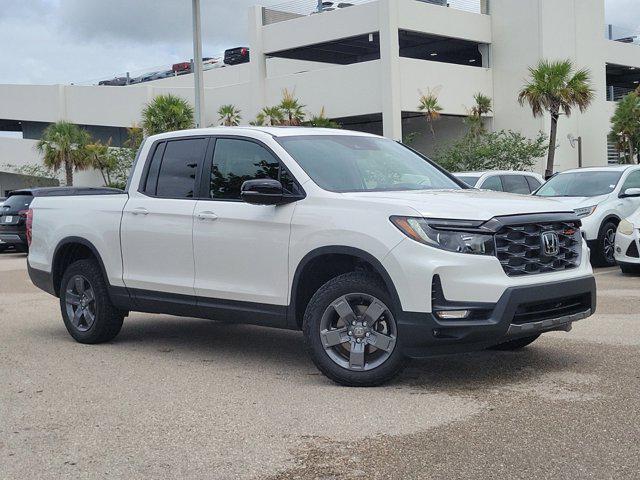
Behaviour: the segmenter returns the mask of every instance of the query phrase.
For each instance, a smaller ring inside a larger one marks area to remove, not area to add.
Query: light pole
[[[193,60],[195,99],[195,118],[196,128],[203,128],[205,125],[205,111],[203,107],[204,101],[203,69],[202,50],[201,20],[200,9],[200,0],[192,0],[193,30]]]

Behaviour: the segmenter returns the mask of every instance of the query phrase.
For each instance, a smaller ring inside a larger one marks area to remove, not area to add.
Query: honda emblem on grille
[[[549,257],[558,255],[559,251],[559,238],[557,233],[552,231],[547,231],[542,234],[542,248],[544,255]]]

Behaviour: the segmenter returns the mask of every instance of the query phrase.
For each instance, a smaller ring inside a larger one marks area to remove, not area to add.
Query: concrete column
[[[67,89],[65,85],[58,85],[58,111],[57,120],[67,120],[67,99],[66,97]]]
[[[266,106],[266,78],[267,74],[266,65],[266,55],[264,55],[262,34],[263,24],[263,9],[259,6],[254,6],[249,8],[249,22],[248,20],[250,39],[250,75],[251,111],[243,112],[243,123],[247,123],[253,119],[261,109]]]
[[[402,140],[402,125],[401,110],[399,44],[398,3],[394,0],[379,0],[379,7],[381,74],[382,111],[383,119],[383,135],[388,138],[396,140]]]

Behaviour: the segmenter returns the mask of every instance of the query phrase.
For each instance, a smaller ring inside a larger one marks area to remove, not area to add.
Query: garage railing
[[[337,0],[333,1],[317,0],[294,0],[263,8],[263,25],[268,25],[301,17],[320,14],[331,11],[339,10],[360,4],[369,3],[377,0]],[[480,14],[489,14],[489,0],[412,0],[414,1]]]

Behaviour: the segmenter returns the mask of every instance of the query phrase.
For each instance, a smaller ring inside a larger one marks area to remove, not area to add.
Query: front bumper
[[[640,231],[634,228],[634,232],[630,235],[625,235],[618,231],[616,234],[614,252],[615,260],[621,264],[627,264],[640,265],[640,246],[639,235]]]
[[[476,304],[460,302],[451,302],[455,308],[474,308],[487,314],[476,320],[441,320],[431,313],[403,312],[399,315],[398,322],[399,336],[404,353],[409,357],[417,358],[481,350],[514,339],[556,330],[569,331],[573,322],[586,318],[594,313],[596,308],[596,284],[592,275],[580,278],[535,285],[512,287],[507,289],[496,303]]]

